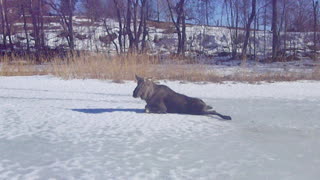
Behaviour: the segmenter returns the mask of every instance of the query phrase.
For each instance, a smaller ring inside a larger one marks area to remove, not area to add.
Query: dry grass
[[[69,62],[63,61],[59,59],[54,60],[51,64],[53,72],[56,75],[62,77],[66,79],[79,78],[84,79],[86,78],[101,79],[126,80],[131,80],[134,76],[137,73],[143,76],[147,76],[151,74],[151,66],[158,63],[156,57],[141,55],[133,55],[112,57],[108,57],[97,54],[93,54],[95,55],[83,56],[75,58],[70,58]]]
[[[181,59],[173,60],[178,62],[170,64],[163,64],[157,56],[139,55],[135,54],[112,57],[105,56],[100,54],[92,54],[90,55],[83,55],[79,57],[69,58],[69,60],[54,59],[53,61],[49,62],[43,61],[43,65],[38,65],[32,62],[19,58],[14,58],[11,60],[7,57],[3,57],[1,60],[0,73],[1,76],[16,76],[52,74],[65,79],[89,79],[109,79],[115,82],[123,82],[123,80],[133,80],[136,74],[146,77],[152,77],[156,79],[161,79],[187,81],[206,81],[211,82],[234,81],[247,82],[254,83],[263,81],[267,82],[305,80],[320,80],[320,67],[315,67],[312,73],[290,72],[256,73],[258,72],[242,71],[236,72],[231,75],[224,76],[211,69],[209,71],[206,65],[182,63]],[[189,63],[189,61],[183,61]]]
[[[312,76],[314,80],[320,80],[320,65],[319,65],[315,67],[312,73]]]
[[[161,64],[160,59],[156,56],[152,56],[132,54],[127,56],[107,57],[100,55],[83,56],[79,58],[73,59],[68,63],[60,60],[56,60],[50,65],[52,66],[53,74],[67,79],[77,78],[84,79],[88,78],[99,79],[111,79],[116,82],[120,82],[123,80],[133,80],[136,74],[145,77],[152,77],[156,79],[181,80],[192,81],[219,81],[219,77],[212,73],[205,76],[205,66],[197,65],[193,65],[193,68],[180,62],[177,64]]]
[[[34,62],[23,58],[17,57],[11,57],[5,56],[0,58],[0,76],[22,76],[39,75],[43,75],[50,74],[49,69],[40,65],[38,65]]]

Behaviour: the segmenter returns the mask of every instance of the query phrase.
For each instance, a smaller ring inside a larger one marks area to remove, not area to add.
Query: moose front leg
[[[145,107],[145,112],[148,113],[166,113],[167,111],[167,110],[166,106],[162,103],[158,104],[154,105],[156,104],[147,104]]]

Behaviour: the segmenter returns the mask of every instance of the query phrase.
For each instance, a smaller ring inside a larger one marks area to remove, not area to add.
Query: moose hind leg
[[[210,115],[216,115],[220,117],[225,120],[231,120],[233,119],[229,116],[220,114],[221,113],[216,113],[218,112],[211,110],[213,111],[206,111],[205,114]]]

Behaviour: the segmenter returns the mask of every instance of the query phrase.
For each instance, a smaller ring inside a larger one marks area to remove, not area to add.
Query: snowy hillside
[[[174,114],[146,114],[142,112],[146,102],[132,97],[132,92],[135,86],[135,82],[127,82],[123,84],[116,84],[108,81],[90,80],[62,80],[49,76],[33,76],[29,77],[0,77],[0,179],[158,179],[264,179],[302,179],[315,180],[319,178],[320,156],[320,123],[319,119],[320,109],[320,83],[309,81],[275,83],[256,85],[240,83],[212,84],[200,84],[172,82],[162,82],[178,92],[201,98],[219,112],[233,116],[233,121],[223,121],[216,117],[180,115]]]
[[[112,19],[108,19],[105,26],[102,21],[96,22],[92,22],[92,20],[82,17],[74,17],[75,49],[84,51],[103,52],[114,54],[116,50],[112,40],[117,44],[119,44],[117,39],[118,33],[118,23]],[[186,49],[189,54],[197,54],[216,55],[231,52],[231,34],[235,34],[235,30],[225,27],[221,27],[194,25],[187,25],[186,30],[187,41],[186,42]],[[176,51],[178,39],[173,24],[163,22],[159,23],[150,21],[148,25],[147,48],[150,53],[159,54],[166,54]],[[311,51],[313,33],[299,33],[289,32],[281,36],[282,40],[285,38],[287,43],[286,45],[287,53],[290,54],[294,53],[300,56],[304,56]],[[66,38],[63,37],[63,28],[59,22],[51,22],[46,26],[45,33],[46,45],[54,49],[64,49],[68,48],[68,44]],[[256,31],[256,40],[252,37],[250,38],[249,51],[253,51],[254,40],[256,44],[256,53],[262,56],[265,49],[267,54],[271,52],[272,35],[270,31]],[[27,48],[25,37],[25,33],[21,30],[21,32],[16,32],[12,40],[20,47]],[[244,31],[240,29],[238,37],[240,42],[244,37]],[[16,29],[22,29],[23,23],[15,23]],[[241,51],[242,43],[238,43],[237,46]],[[110,34],[107,33],[106,28],[108,28]],[[32,36],[32,32],[30,28],[29,32]],[[31,24],[27,25],[31,27]],[[32,45],[33,41],[30,42]]]

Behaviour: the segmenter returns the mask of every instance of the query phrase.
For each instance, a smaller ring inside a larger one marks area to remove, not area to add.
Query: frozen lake
[[[168,114],[144,114],[143,110],[145,103],[139,99],[135,99],[131,96],[136,83],[115,84],[107,81],[89,80],[62,80],[49,76],[35,76],[31,77],[0,77],[0,179],[148,179],[291,179],[318,179],[320,175],[320,82],[298,82],[255,85],[238,83],[216,84],[180,84],[176,82],[165,83],[177,91],[189,95],[202,98],[207,104],[211,105],[219,112],[232,116],[233,121],[224,121],[215,117]]]

